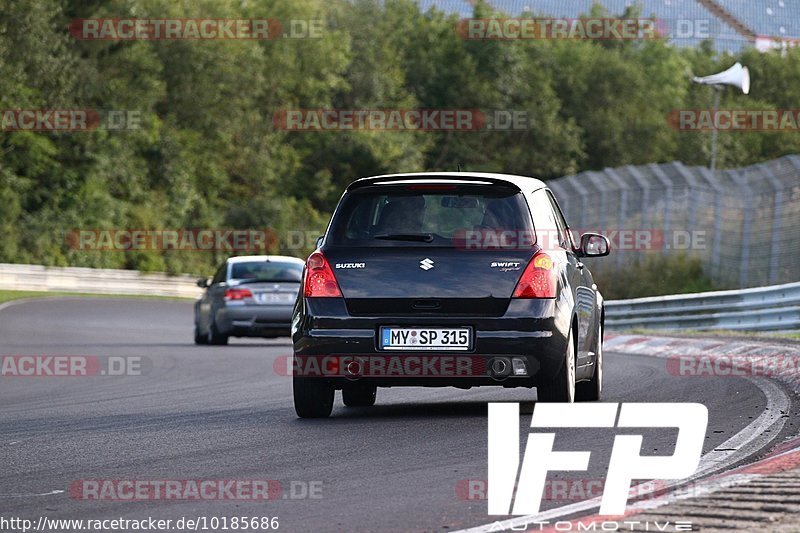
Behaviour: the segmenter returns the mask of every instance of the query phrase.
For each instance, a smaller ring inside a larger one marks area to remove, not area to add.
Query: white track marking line
[[[784,425],[786,419],[781,417],[780,411],[788,412],[789,398],[782,388],[763,378],[747,378],[763,392],[767,400],[767,405],[761,415],[732,437],[702,457],[696,473],[689,478],[660,485],[659,490],[676,487],[690,481],[696,481],[699,477],[732,465],[764,446],[776,437]],[[521,516],[503,520],[499,516],[497,521],[471,528],[455,531],[451,533],[483,533],[503,531],[574,514],[599,508],[601,497],[591,499],[544,511],[535,515]],[[670,503],[670,499],[665,497],[660,499],[647,501],[653,508]],[[710,488],[709,492],[723,488],[725,484],[721,483],[717,488]],[[633,493],[639,495],[645,495],[652,490]],[[775,429],[768,436],[764,436],[767,429]],[[738,483],[744,483],[750,479],[746,478]],[[634,487],[632,491],[639,486],[648,485],[644,483]],[[731,448],[724,451],[720,448]],[[635,508],[635,503],[629,507]]]
[[[11,300],[7,302],[0,304],[0,311],[17,304],[26,302],[31,301],[34,299],[32,298],[22,298],[24,299],[19,299]]]
[[[35,497],[39,497],[62,494],[66,492],[63,490],[54,490],[49,492],[40,494],[34,493],[12,494],[0,494],[0,499],[21,498]]]
[[[73,300],[81,300],[91,298],[95,296],[107,296],[102,293],[95,294],[91,294],[87,296],[49,296],[25,297],[11,300],[0,304],[0,312],[15,305],[19,305],[27,303],[42,301]],[[104,298],[107,299],[124,298],[127,296],[134,296],[132,295],[110,295],[114,298]]]
[[[763,392],[767,399],[767,405],[764,411],[744,429],[703,456],[697,471],[689,480],[694,480],[708,473],[723,468],[741,460],[763,448],[779,435],[787,418],[783,418],[781,412],[787,413],[791,402],[781,387],[764,378],[754,378],[747,378]],[[752,432],[749,436],[746,432]]]
[[[66,299],[71,297],[63,296],[43,296],[41,297],[25,297],[8,301],[0,304],[0,311],[16,305],[39,301],[49,301]]]

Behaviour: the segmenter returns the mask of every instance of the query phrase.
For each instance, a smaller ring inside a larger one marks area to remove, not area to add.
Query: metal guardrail
[[[759,331],[800,329],[800,282],[756,288],[620,300],[605,302],[606,316],[605,325],[608,330],[630,329],[739,330]]]
[[[47,267],[39,265],[11,264],[0,264],[0,289],[60,292],[70,292],[100,294],[149,295],[190,298],[199,296],[202,290],[196,286],[196,279],[188,275],[172,276],[161,273],[147,274],[129,270],[101,269],[70,267]]]

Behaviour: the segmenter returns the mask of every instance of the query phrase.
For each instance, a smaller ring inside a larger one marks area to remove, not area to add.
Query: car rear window
[[[232,264],[230,279],[235,280],[248,280],[278,282],[282,281],[293,282],[300,282],[301,280],[303,265],[288,262],[258,261],[247,262],[236,262]]]
[[[523,196],[519,191],[498,187],[450,187],[441,189],[405,186],[401,187],[372,187],[350,193],[344,199],[333,220],[327,243],[333,245],[378,247],[385,246],[420,246],[459,247],[469,235],[508,232],[516,234],[523,232],[532,233],[531,221],[527,205]]]

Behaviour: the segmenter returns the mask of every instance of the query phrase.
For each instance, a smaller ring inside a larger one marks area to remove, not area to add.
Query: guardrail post
[[[776,177],[768,166],[764,164],[759,164],[758,168],[772,185],[774,193],[773,206],[773,215],[771,225],[770,259],[769,280],[770,285],[778,282],[778,270],[779,266],[781,233],[780,228],[780,224],[783,213],[783,192],[780,181]]]
[[[650,225],[650,211],[649,207],[650,193],[650,186],[638,167],[631,165],[625,167],[636,182],[642,192],[641,215],[641,219],[643,227],[648,228]]]
[[[629,230],[633,228],[626,228],[628,221],[628,191],[625,182],[619,174],[613,168],[607,168],[602,172],[616,184],[618,188],[619,200],[618,225],[620,230],[625,229]],[[623,263],[623,257],[621,253],[620,254],[616,254],[615,263],[617,267],[621,267]],[[634,250],[629,250],[625,253],[633,254]]]
[[[661,183],[664,188],[664,211],[663,229],[665,236],[669,234],[671,226],[671,220],[672,190],[673,185],[658,164],[650,164],[646,167],[651,170],[653,174]]]
[[[750,250],[752,235],[752,210],[745,208],[741,211],[743,216],[740,260],[739,283],[740,287],[747,287],[749,284],[749,272]],[[743,190],[741,197],[747,199],[753,199],[753,192],[746,178],[737,170],[724,170]]]
[[[721,253],[722,232],[723,222],[722,217],[721,198],[725,196],[725,191],[716,174],[706,167],[700,167],[699,170],[701,174],[712,187],[714,194],[714,236],[712,244],[711,255],[710,259],[711,263],[711,267],[710,271],[717,273],[721,263],[720,257]]]

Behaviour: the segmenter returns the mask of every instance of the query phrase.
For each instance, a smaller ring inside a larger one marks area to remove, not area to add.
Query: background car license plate
[[[296,295],[292,293],[262,293],[256,295],[256,302],[261,304],[282,303],[286,304],[295,302]]]
[[[381,327],[381,348],[385,350],[426,350],[465,351],[471,348],[471,328],[419,328]]]

